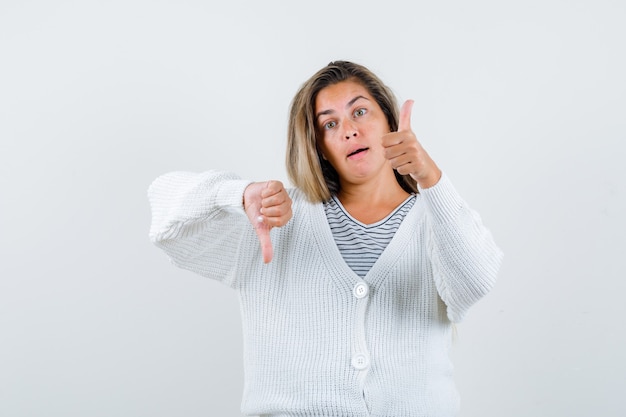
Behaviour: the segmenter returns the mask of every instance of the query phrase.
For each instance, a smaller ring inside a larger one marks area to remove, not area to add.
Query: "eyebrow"
[[[347,108],[353,105],[356,101],[360,99],[364,99],[370,101],[369,99],[364,96],[360,95],[358,95],[350,100],[346,105],[345,107]],[[334,110],[325,110],[321,111],[316,114],[316,121],[321,116],[334,113]]]

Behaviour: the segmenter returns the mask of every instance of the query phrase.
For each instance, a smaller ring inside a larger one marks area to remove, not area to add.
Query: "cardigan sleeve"
[[[446,305],[448,318],[453,322],[461,321],[471,306],[490,291],[494,284],[503,256],[502,252],[495,243],[490,232],[484,227],[478,214],[470,208],[460,196],[444,172],[438,183],[431,188],[419,190],[426,203],[430,226],[429,245],[435,283],[440,296]]]
[[[251,228],[243,208],[243,193],[249,181],[241,180],[235,174],[213,171],[202,173],[174,172],[159,176],[149,187],[148,194],[152,215],[149,237],[154,244],[164,250],[174,265],[220,281],[231,286],[235,285],[236,278],[235,273],[236,265],[242,251],[242,241]]]

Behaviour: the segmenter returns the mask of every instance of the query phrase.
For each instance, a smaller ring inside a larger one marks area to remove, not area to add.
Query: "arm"
[[[455,323],[461,321],[469,308],[490,291],[495,282],[502,258],[502,252],[495,244],[490,233],[483,225],[478,214],[469,208],[456,191],[445,174],[438,183],[430,188],[419,190],[426,204],[430,228],[428,243],[432,263],[434,279],[439,295],[447,306],[448,318]]]
[[[398,131],[382,136],[386,154],[393,168],[403,175],[410,175],[416,181],[427,206],[430,227],[429,246],[435,282],[439,295],[447,306],[448,318],[454,322],[460,321],[471,306],[488,292],[494,284],[503,254],[495,244],[489,232],[482,224],[478,214],[471,210],[458,194],[450,182],[417,140],[411,126],[411,113],[413,101],[408,99],[401,108]]]
[[[164,250],[173,263],[177,266],[223,282],[232,286],[235,280],[234,271],[239,257],[242,240],[247,236],[254,236],[243,208],[243,193],[249,183],[232,174],[212,171],[204,173],[174,172],[159,177],[149,186],[148,195],[152,211],[152,220],[149,236],[154,244]]]

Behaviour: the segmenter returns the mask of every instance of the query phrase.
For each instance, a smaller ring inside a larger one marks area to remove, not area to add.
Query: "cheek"
[[[333,146],[333,141],[327,138],[326,142],[320,143],[320,150],[324,159],[326,160],[334,166],[335,163],[338,158],[338,156],[342,151],[335,146]]]
[[[327,160],[328,158],[328,149],[325,142],[323,138],[322,138],[318,140],[318,142],[317,147],[319,152],[324,160]]]

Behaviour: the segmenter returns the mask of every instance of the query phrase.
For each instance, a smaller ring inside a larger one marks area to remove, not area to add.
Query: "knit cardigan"
[[[270,264],[264,264],[256,235],[242,207],[243,192],[249,183],[230,173],[212,171],[203,173],[175,172],[158,177],[150,186],[148,194],[152,209],[151,240],[166,252],[174,265],[222,282],[238,292],[243,319],[245,380],[241,412],[247,415],[338,417],[450,417],[457,414],[459,407],[449,356],[452,322],[459,322],[471,306],[492,288],[503,255],[478,216],[461,198],[445,174],[435,186],[420,191],[416,201],[385,250],[363,280],[348,267],[335,244],[321,203],[310,203],[299,189],[288,189],[292,201],[293,217],[285,226],[270,231],[275,255]]]

